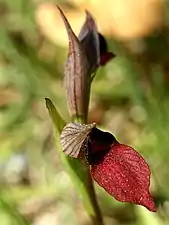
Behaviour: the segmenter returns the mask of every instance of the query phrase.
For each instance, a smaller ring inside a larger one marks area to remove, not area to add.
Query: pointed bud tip
[[[87,20],[88,19],[89,20],[90,19],[94,20],[93,16],[91,14],[88,10],[85,10]]]
[[[57,8],[60,13],[61,16],[66,28],[68,34],[69,40],[71,39],[75,39],[78,43],[78,39],[72,29],[69,22],[66,17],[62,9],[57,5],[56,6]]]

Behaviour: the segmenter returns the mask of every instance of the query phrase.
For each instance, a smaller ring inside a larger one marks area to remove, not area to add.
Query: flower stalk
[[[63,153],[62,148],[60,141],[60,136],[61,132],[65,126],[65,122],[60,115],[50,99],[46,98],[46,106],[47,108],[53,124],[54,130],[56,147],[60,155],[61,160],[64,167],[67,172],[72,180],[75,186],[79,196],[90,218],[93,225],[104,225],[102,217],[97,201],[93,185],[92,179],[91,179],[89,166],[87,165],[85,161],[82,161],[78,159],[74,159],[70,157]]]
[[[91,83],[99,66],[105,65],[114,55],[107,51],[106,41],[102,35],[98,33],[96,24],[91,14],[86,11],[86,20],[82,28],[78,37],[74,33],[69,23],[62,10],[58,6],[58,9],[65,25],[69,40],[69,50],[64,72],[65,88],[66,89],[67,103],[71,119],[71,123],[65,124],[50,100],[48,99],[46,103],[50,114],[54,122],[58,132],[57,139],[57,146],[64,160],[63,160],[76,186],[77,190],[90,217],[93,225],[103,225],[103,218],[97,200],[94,188],[93,181],[94,180],[118,201],[125,202],[129,202],[144,206],[150,211],[155,212],[157,211],[154,201],[149,191],[151,172],[149,166],[142,156],[133,148],[124,144],[120,144],[111,133],[102,131],[97,128],[95,123],[91,124],[87,124],[88,110],[90,95]]]
[[[97,27],[93,18],[90,13],[86,11],[86,20],[82,28],[78,38],[74,33],[67,19],[61,9],[58,6],[58,9],[64,22],[67,32],[69,40],[69,49],[67,61],[65,67],[64,76],[68,107],[72,122],[78,122],[82,124],[87,123],[88,109],[89,104],[91,83],[93,79],[95,73],[99,65],[100,58],[99,55],[99,36],[97,31]],[[83,181],[88,197],[91,210],[86,209],[88,212],[91,219],[93,225],[103,225],[103,220],[99,206],[97,200],[92,178],[91,177],[89,165],[87,164],[85,160],[81,160],[81,167],[84,173]]]

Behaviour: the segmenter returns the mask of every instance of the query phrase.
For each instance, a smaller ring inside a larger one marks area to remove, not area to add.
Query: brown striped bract
[[[79,154],[82,149],[82,145],[85,140],[88,136],[92,130],[96,125],[95,123],[89,124],[72,123],[68,123],[64,128],[61,134],[60,138],[62,147],[65,154],[70,156],[74,158],[78,158]]]

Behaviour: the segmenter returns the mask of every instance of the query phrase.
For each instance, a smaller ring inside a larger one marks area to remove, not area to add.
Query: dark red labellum
[[[150,181],[150,173],[151,175],[150,169],[148,165],[142,156],[132,148],[129,146],[121,144],[117,142],[111,146],[111,148],[107,154],[96,164],[91,166],[91,172],[93,179],[111,195],[119,201],[124,202],[129,202],[137,204],[144,206],[149,210],[155,212],[157,211],[154,201],[149,191]]]
[[[129,202],[137,204],[144,206],[149,210],[155,212],[157,211],[154,201],[149,191],[150,181],[150,176],[151,174],[150,169],[147,163],[141,155],[131,147],[126,145],[120,144],[111,133],[101,131],[95,127],[93,127],[90,133],[89,133],[82,146],[86,160],[91,167],[91,172],[93,179],[111,195],[118,200],[124,202]]]

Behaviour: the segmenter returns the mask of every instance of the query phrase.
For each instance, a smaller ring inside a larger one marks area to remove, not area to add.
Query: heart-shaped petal
[[[124,202],[130,202],[144,206],[151,211],[156,212],[156,207],[154,202],[149,192],[150,180],[150,175],[151,173],[148,165],[142,156],[132,148],[126,145],[118,144],[120,143],[116,143],[112,145],[111,149],[98,164],[91,166],[91,173],[94,180],[108,192],[112,196],[119,201]]]

